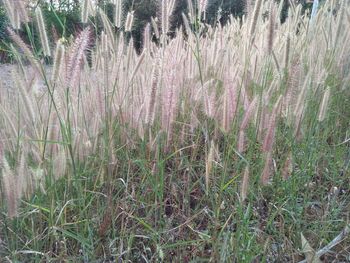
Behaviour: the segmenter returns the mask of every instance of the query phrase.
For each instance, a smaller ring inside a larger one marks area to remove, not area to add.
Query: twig
[[[334,145],[335,146],[339,146],[347,143],[350,142],[350,138],[345,139],[343,142],[342,142],[338,144]]]
[[[333,239],[330,243],[321,249],[317,252],[316,251],[315,257],[319,258],[323,255],[330,251],[333,247],[340,243],[348,234],[349,236],[350,230],[350,225],[347,225],[340,234]],[[299,262],[300,263],[307,263],[307,261],[306,259]]]

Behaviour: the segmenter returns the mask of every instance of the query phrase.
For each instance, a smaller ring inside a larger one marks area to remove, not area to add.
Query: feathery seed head
[[[83,64],[84,53],[87,48],[88,48],[90,39],[90,27],[88,27],[83,30],[75,40],[73,44],[70,52],[70,56],[68,61],[67,82],[68,87],[76,88],[77,80],[78,82],[79,78],[82,62]]]
[[[122,0],[115,0],[115,26],[119,28],[122,26]]]
[[[12,41],[20,48],[21,48],[24,54],[30,62],[33,67],[39,75],[42,75],[42,69],[39,63],[32,52],[29,48],[24,42],[11,28],[7,27],[7,31]]]
[[[29,19],[24,1],[22,0],[13,1],[7,0],[3,0],[3,3],[8,16],[10,20],[11,26],[15,29],[19,29],[21,28],[21,24],[22,22],[26,23],[29,22]]]
[[[293,156],[291,152],[290,152],[285,161],[282,172],[282,178],[285,180],[287,180],[291,175],[293,171]]]
[[[247,197],[249,185],[249,166],[247,165],[244,171],[243,177],[241,185],[241,202],[243,202]]]
[[[81,15],[82,23],[87,23],[88,19],[89,11],[88,13],[89,9],[89,0],[83,0],[82,7],[82,13]]]
[[[212,168],[212,165],[214,160],[215,148],[215,144],[213,140],[212,139],[210,146],[209,151],[207,155],[206,164],[206,168],[205,179],[206,189],[207,195],[209,192],[210,176]]]
[[[245,143],[246,139],[245,138],[245,134],[244,130],[240,130],[239,133],[238,143],[237,148],[238,152],[243,153],[245,150]]]
[[[155,18],[151,17],[151,22],[154,33],[157,39],[161,38],[160,37],[160,35],[157,22],[158,22],[157,19],[158,18]]]
[[[261,181],[263,185],[267,185],[269,182],[271,176],[273,165],[272,152],[268,152],[265,157],[265,163],[263,171],[261,177]]]
[[[161,24],[162,32],[163,36],[166,36],[169,30],[169,24],[170,18],[173,12],[175,5],[175,1],[177,0],[161,0]]]
[[[251,103],[250,103],[248,108],[245,114],[242,122],[240,128],[242,131],[246,129],[250,120],[255,113],[257,109],[258,103],[258,96],[256,96]]]
[[[52,75],[52,81],[53,83],[57,81],[60,75],[65,55],[65,47],[63,42],[61,38],[60,40],[58,40],[55,53]]]
[[[198,4],[199,14],[201,14],[201,13],[206,11],[208,2],[208,0],[198,0]]]
[[[290,46],[290,35],[288,34],[286,41],[286,46],[284,60],[284,69],[287,70],[288,68],[289,62]]]
[[[42,13],[41,8],[38,6],[35,13],[36,15],[36,20],[38,25],[40,38],[43,49],[43,52],[45,56],[51,56],[51,52],[47,35],[44,21]]]
[[[325,119],[328,107],[330,95],[330,87],[327,87],[324,93],[322,101],[320,108],[318,117],[318,121],[321,122]]]
[[[134,16],[134,11],[130,11],[132,12],[128,12],[125,24],[125,32],[130,32],[132,29],[133,22]]]
[[[15,19],[16,15],[12,5],[9,0],[3,0],[3,3],[6,11],[11,23],[11,26],[15,29],[19,29],[17,23],[15,22],[16,18]]]
[[[275,10],[274,10],[272,2],[271,3],[271,4],[269,16],[269,25],[268,29],[267,46],[267,53],[270,54],[272,53],[273,43],[274,39],[275,23]]]
[[[191,28],[188,20],[185,14],[183,13],[182,12],[182,16],[185,29],[187,35],[189,36],[191,33]]]
[[[251,21],[249,33],[251,40],[255,39],[254,38],[255,31],[257,23],[259,17],[262,4],[263,1],[261,0],[256,0],[254,8],[253,18],[252,16]]]
[[[267,133],[264,140],[262,150],[265,152],[271,152],[273,147],[277,122],[278,112],[279,111],[282,99],[282,95],[280,95],[280,96],[275,104],[274,108],[271,114],[269,122],[268,127]]]
[[[2,170],[2,185],[6,200],[7,204],[8,214],[8,218],[12,218],[17,216],[18,212],[19,201],[22,196],[23,188],[23,181],[24,171],[24,156],[22,152],[20,163],[17,172],[21,172],[23,174],[16,175],[8,163],[6,158],[3,156],[2,165],[3,169]]]
[[[187,0],[188,15],[191,23],[194,23],[195,15],[194,9],[193,6],[192,0]]]
[[[143,40],[143,46],[144,50],[150,50],[151,42],[151,38],[150,34],[151,28],[150,23],[147,23],[147,24],[144,29]]]
[[[159,80],[160,70],[161,64],[159,56],[158,56],[155,61],[154,66],[153,64],[152,80],[151,87],[151,91],[149,95],[149,103],[146,118],[146,124],[152,124],[154,119],[154,112],[157,94],[158,84],[159,86]]]

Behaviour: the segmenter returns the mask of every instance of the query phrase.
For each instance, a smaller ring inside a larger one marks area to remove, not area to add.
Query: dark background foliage
[[[6,12],[3,6],[0,6],[0,62],[7,60],[7,50],[4,44],[4,42],[8,43],[9,40],[7,35],[6,28],[7,27],[9,22],[7,16],[6,17]]]
[[[58,1],[59,4],[53,7],[51,1],[41,1],[40,4],[42,8],[47,28],[51,42],[55,42],[60,37],[67,37],[80,31],[83,27],[80,18],[80,6],[79,1]],[[124,20],[128,11],[134,10],[134,21],[131,35],[133,38],[135,46],[139,50],[142,46],[142,37],[144,28],[150,21],[152,17],[160,16],[160,0],[125,0],[123,3],[123,8]],[[210,0],[206,11],[205,22],[211,24],[220,23],[224,24],[228,19],[231,14],[235,16],[243,16],[245,8],[245,0]],[[9,24],[4,7],[0,4],[0,62],[9,62],[8,49],[9,40],[6,28]],[[187,13],[187,0],[177,0],[175,9],[171,18],[171,24],[170,35],[183,23],[181,13]],[[34,18],[27,28],[24,28],[18,33],[24,37],[24,40],[34,46],[33,48],[40,47],[37,33]],[[114,7],[110,0],[99,0],[98,4],[113,21]],[[98,34],[102,29],[102,25],[98,18],[91,21],[94,25],[95,33]],[[288,6],[289,0],[276,0],[279,1],[284,1],[284,10],[281,19],[283,21],[287,15]],[[27,29],[31,31],[32,41],[26,39],[28,35]],[[305,8],[311,6],[304,0],[300,0]],[[36,52],[40,55],[40,48]],[[195,6],[195,0],[192,0]]]

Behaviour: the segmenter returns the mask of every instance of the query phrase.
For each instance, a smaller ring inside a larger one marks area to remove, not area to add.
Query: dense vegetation
[[[50,41],[55,42],[60,36],[67,37],[80,31],[83,26],[80,19],[82,5],[71,1],[56,1],[40,1],[34,4],[40,4],[50,37]],[[145,25],[151,21],[151,17],[157,17],[161,11],[158,0],[125,0],[122,5],[123,11],[123,20],[125,20],[127,12],[131,10],[135,11],[135,20],[133,25],[132,34],[134,41],[134,45],[139,50],[142,46],[142,36]],[[232,15],[241,17],[250,8],[247,7],[246,0],[212,0],[208,2],[205,18],[202,18],[204,22],[214,25],[219,21],[224,24],[231,14]],[[10,41],[6,29],[9,24],[4,5],[0,5],[0,63],[9,62],[11,61],[8,45]],[[188,14],[188,0],[177,0],[171,19],[171,31],[183,24],[182,13]],[[102,0],[97,3],[106,13],[109,18],[113,20],[114,6],[111,0]],[[27,24],[33,32],[33,39],[35,46],[39,46],[39,41],[35,26],[31,23]],[[289,0],[283,0],[283,8],[280,19],[284,20],[287,15],[289,4]],[[27,36],[27,29],[24,27],[19,30],[25,42],[29,43]],[[312,5],[307,2],[301,1],[304,10]],[[98,21],[94,21],[94,25],[98,26]],[[195,1],[192,1],[194,6],[196,5]]]
[[[259,0],[243,15],[227,17],[220,23],[213,23],[209,5],[200,0],[181,17],[182,27],[175,27],[174,12],[180,12],[174,0],[162,0],[152,20],[137,13],[137,2],[131,7],[120,7],[121,2],[92,4],[90,0],[72,6],[72,18],[68,19],[67,11],[49,9],[44,5],[28,10],[19,4],[15,10],[12,2],[6,1],[6,49],[14,63],[11,89],[0,88],[0,171],[1,175],[0,226],[0,262],[209,262],[292,262],[349,261],[350,161],[350,45],[350,4],[346,1],[328,1],[312,14],[304,13],[302,5],[291,5],[285,17],[284,3]],[[142,45],[133,36],[135,27],[142,28]],[[129,11],[121,15],[119,8]]]

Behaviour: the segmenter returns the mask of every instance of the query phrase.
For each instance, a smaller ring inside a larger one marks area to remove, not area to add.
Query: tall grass
[[[152,19],[153,33],[159,34],[160,44],[146,39],[143,51],[139,55],[127,35],[132,29],[133,11],[128,13],[124,32],[114,34],[113,25],[100,9],[104,30],[94,41],[88,25],[70,44],[61,40],[56,44],[55,58],[51,75],[14,31],[10,30],[14,44],[24,51],[25,57],[20,57],[13,73],[15,85],[11,90],[1,90],[0,121],[2,188],[8,210],[2,215],[3,254],[9,254],[8,259],[51,259],[73,260],[81,257],[88,261],[113,255],[126,260],[170,260],[164,251],[169,251],[180,261],[193,256],[211,257],[214,262],[224,262],[232,258],[240,262],[251,262],[259,254],[262,261],[272,256],[274,240],[261,242],[262,234],[278,231],[267,216],[284,217],[297,232],[303,229],[300,221],[293,221],[297,210],[299,190],[305,190],[314,179],[313,171],[326,181],[342,168],[349,128],[350,34],[350,5],[344,1],[339,6],[328,0],[311,20],[301,13],[301,5],[291,9],[285,23],[278,22],[283,5],[257,0],[253,13],[240,19],[232,17],[226,26],[198,24],[198,19],[186,18],[187,30],[177,29],[173,38],[168,37],[170,16],[175,2],[162,1],[160,24]],[[263,203],[270,190],[279,196],[275,202],[290,203],[292,212],[282,206],[265,212]],[[297,258],[294,246],[288,243],[282,250],[289,260]],[[41,24],[44,53],[50,55],[49,45]],[[121,26],[120,1],[117,1],[115,25]],[[200,1],[198,16],[205,14],[206,1]],[[87,20],[89,1],[84,1],[83,22]],[[257,228],[250,226],[256,221],[266,224]],[[329,167],[325,163],[332,162],[327,158],[339,158]],[[192,256],[186,252],[186,246],[195,250]],[[22,66],[27,58],[33,67]],[[150,38],[150,25],[144,36]],[[191,16],[196,15],[192,6]]]

